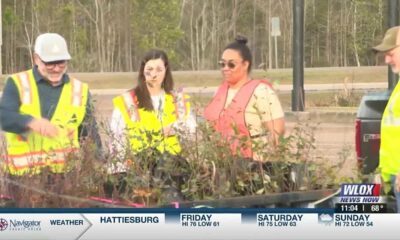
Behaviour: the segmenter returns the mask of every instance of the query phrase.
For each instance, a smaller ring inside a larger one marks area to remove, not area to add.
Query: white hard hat
[[[56,33],[46,33],[39,35],[36,39],[34,48],[34,52],[39,55],[40,59],[45,62],[48,62],[64,60],[70,60],[71,57],[68,51],[67,45],[65,39],[60,35]]]

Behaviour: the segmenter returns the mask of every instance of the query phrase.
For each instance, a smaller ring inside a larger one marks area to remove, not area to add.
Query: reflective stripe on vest
[[[43,166],[49,163],[49,161],[52,163],[64,163],[65,158],[68,153],[72,153],[77,151],[80,150],[76,148],[74,149],[70,148],[72,149],[58,150],[52,151],[51,153],[41,152],[31,152],[28,154],[9,154],[9,159],[6,160],[7,164],[12,164],[13,166],[16,170],[20,170],[27,167],[42,166]],[[48,155],[51,154],[51,156]]]
[[[239,151],[242,156],[251,158],[253,154],[252,151],[250,137],[250,133],[245,121],[245,110],[253,94],[256,87],[260,84],[265,84],[271,87],[270,83],[265,80],[250,80],[241,87],[234,97],[229,105],[225,109],[225,105],[229,88],[227,83],[225,83],[218,89],[216,94],[210,104],[205,108],[204,113],[205,119],[212,123],[216,131],[220,133],[230,144],[231,151],[235,156]],[[248,140],[240,146],[244,135]]]
[[[83,86],[82,82],[79,81],[75,79],[72,79],[72,88],[71,105],[74,106],[81,106],[82,104],[82,96]]]
[[[87,85],[75,79],[71,79],[69,82],[64,84],[56,109],[50,122],[59,127],[59,137],[51,139],[29,131],[21,135],[6,132],[7,146],[7,154],[5,157],[5,170],[13,175],[38,174],[43,167],[49,167],[50,171],[59,173],[64,171],[64,163],[67,156],[75,152],[79,149],[78,134],[78,128],[82,122],[85,115],[88,92]],[[35,118],[41,118],[41,109],[37,87],[32,70],[16,74],[10,77],[14,82],[19,92],[21,100],[20,113],[30,115]]]
[[[32,94],[30,84],[29,77],[27,72],[22,72],[16,75],[21,87],[20,97],[22,105],[23,104],[32,104]]]
[[[383,114],[381,124],[381,142],[380,149],[379,166],[383,178],[386,182],[390,181],[390,175],[397,175],[400,171],[400,151],[398,145],[400,141],[400,84],[397,84],[390,97],[387,105]]]
[[[387,125],[390,126],[388,125],[395,127],[399,127],[400,125],[400,117],[395,117],[392,115],[388,116],[385,116],[382,118],[383,124]]]
[[[113,99],[115,109],[116,107],[121,113],[128,132],[127,132],[133,152],[137,153],[148,148],[155,148],[162,153],[166,151],[171,154],[175,155],[182,151],[177,136],[169,136],[164,138],[162,132],[161,133],[163,127],[170,125],[177,121],[179,115],[179,120],[184,120],[187,116],[189,104],[185,99],[185,95],[182,93],[181,97],[175,97],[170,94],[165,94],[164,106],[161,121],[159,120],[155,111],[148,111],[138,107],[137,100],[133,90]],[[150,134],[152,138],[148,138]],[[180,109],[181,107],[186,109]]]
[[[127,92],[122,95],[124,102],[124,107],[128,113],[129,117],[130,115],[130,120],[134,122],[139,121],[140,121],[140,117],[137,106],[137,100],[135,94],[134,96],[134,91],[130,91],[132,92]]]

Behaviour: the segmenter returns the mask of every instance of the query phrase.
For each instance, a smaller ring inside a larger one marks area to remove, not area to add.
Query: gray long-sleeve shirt
[[[0,126],[4,131],[19,134],[29,131],[27,125],[33,118],[32,116],[19,113],[19,110],[21,103],[17,87],[12,79],[7,79],[0,102]],[[62,78],[62,84],[55,86],[50,85],[40,74],[36,65],[33,69],[33,75],[37,85],[42,117],[51,120],[57,106],[64,84],[70,81],[68,74],[64,74]],[[91,136],[89,137],[94,140],[99,150],[101,149],[101,142],[97,127],[96,121],[93,115],[93,107],[91,103],[91,97],[89,93],[85,117],[78,130],[80,140],[85,137]]]

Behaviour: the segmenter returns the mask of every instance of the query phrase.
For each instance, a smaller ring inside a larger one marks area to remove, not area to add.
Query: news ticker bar
[[[400,214],[364,213],[338,213],[333,209],[215,209],[206,208],[202,209],[0,209],[0,239],[66,239],[79,239],[83,240],[100,239],[234,239],[320,239],[329,237],[329,239],[398,239],[397,234],[393,234],[400,225]]]

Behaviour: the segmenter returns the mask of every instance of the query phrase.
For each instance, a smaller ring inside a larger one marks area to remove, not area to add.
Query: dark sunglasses
[[[229,69],[233,69],[237,66],[236,65],[235,63],[230,61],[226,62],[221,60],[221,61],[218,62],[218,63],[221,68],[225,68],[225,66],[228,66]]]
[[[42,59],[42,61],[46,68],[51,69],[56,67],[57,66],[61,68],[63,68],[67,65],[67,61],[65,60],[54,61],[48,62],[44,62]]]

